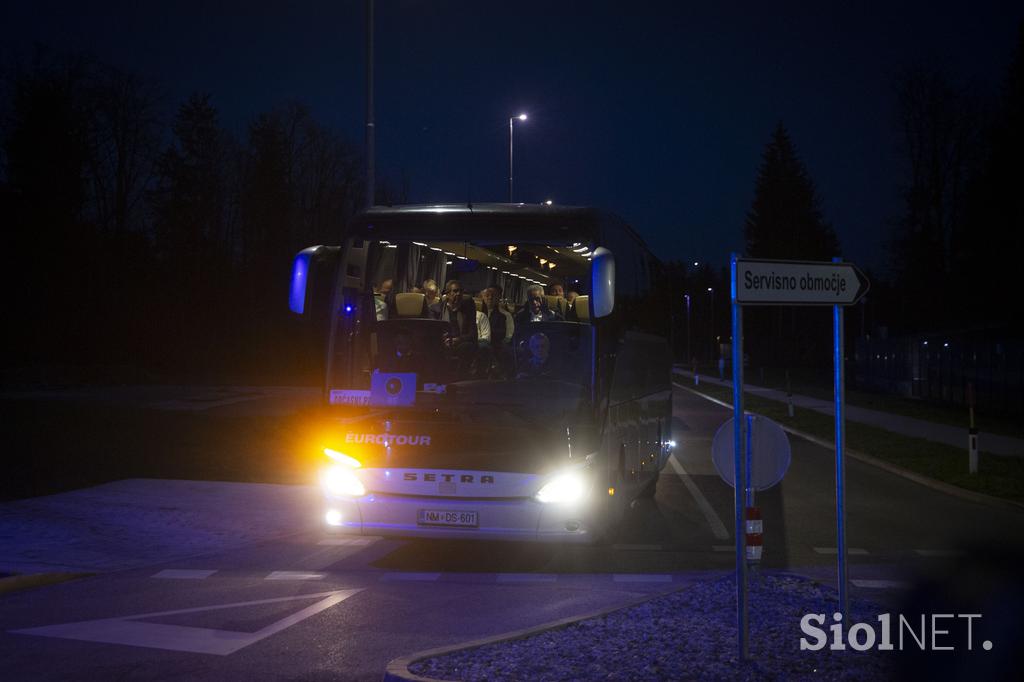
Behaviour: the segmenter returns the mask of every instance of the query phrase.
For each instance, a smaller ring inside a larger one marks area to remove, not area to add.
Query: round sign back
[[[750,427],[751,469],[751,485],[754,490],[762,491],[772,487],[780,482],[788,469],[791,459],[791,449],[787,435],[780,425],[766,417],[748,413]],[[734,418],[729,418],[717,431],[712,444],[712,457],[714,465],[721,478],[732,487],[735,487],[734,446]]]

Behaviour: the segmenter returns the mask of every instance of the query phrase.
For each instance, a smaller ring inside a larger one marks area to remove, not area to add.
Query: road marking
[[[734,406],[730,404],[694,390],[677,382],[673,382],[673,385],[696,394],[699,396],[728,409],[733,410]]]
[[[851,583],[856,587],[870,589],[908,589],[910,586],[907,582],[891,580],[851,579]]]
[[[612,550],[623,551],[662,551],[665,546],[658,544],[616,544],[612,545]]]
[[[362,589],[350,589],[219,605],[131,615],[122,617],[75,622],[10,631],[12,633],[135,646],[225,656],[286,629],[358,593]],[[144,622],[139,619],[210,611],[298,600],[305,600],[322,597],[319,601],[271,624],[255,632],[245,632]]]
[[[440,577],[442,573],[412,572],[396,572],[394,573],[386,573],[381,576],[381,580],[388,581],[437,581]]]
[[[297,571],[274,571],[266,576],[264,580],[317,580],[325,578],[325,574],[321,573],[317,573]]]
[[[672,576],[663,574],[614,574],[613,579],[614,582],[655,582],[659,583],[672,581]]]
[[[326,538],[317,542],[317,545],[324,546],[366,546],[372,544],[381,538],[377,537],[350,537],[348,538]]]
[[[939,550],[915,549],[914,552],[922,557],[935,558],[950,558],[963,556],[964,552],[959,550]]]
[[[557,576],[549,574],[513,573],[499,573],[497,576],[497,582],[502,583],[524,583],[547,582],[556,582]]]
[[[217,571],[215,570],[176,569],[164,569],[153,575],[152,578],[181,579],[205,579]]]
[[[838,548],[834,547],[812,547],[813,551],[819,554],[828,555],[838,555]],[[847,548],[847,555],[867,555],[870,553],[866,550],[861,548]]]
[[[713,534],[717,539],[724,540],[730,537],[724,525],[710,504],[677,459],[674,453],[668,460],[694,499],[710,526]]]

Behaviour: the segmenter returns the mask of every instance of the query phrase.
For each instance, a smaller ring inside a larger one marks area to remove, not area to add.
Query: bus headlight
[[[321,484],[327,493],[334,496],[360,497],[366,493],[365,488],[351,467],[339,465],[326,468],[321,475]]]
[[[557,475],[541,488],[535,496],[541,503],[573,503],[582,499],[586,491],[586,481],[582,471],[567,471]]]

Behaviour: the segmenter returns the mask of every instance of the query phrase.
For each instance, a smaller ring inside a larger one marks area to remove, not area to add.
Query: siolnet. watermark
[[[855,623],[844,629],[842,613],[833,613],[831,618],[833,622],[825,628],[826,614],[822,613],[804,615],[800,621],[800,628],[803,635],[800,639],[800,650],[818,651],[827,647],[834,651],[849,649],[867,651],[873,649],[880,651],[937,651],[974,650],[977,626],[983,615],[946,613],[922,614],[908,617],[901,614],[882,613],[876,617],[877,623],[865,622]],[[986,639],[979,644],[984,651],[993,649],[993,643]]]

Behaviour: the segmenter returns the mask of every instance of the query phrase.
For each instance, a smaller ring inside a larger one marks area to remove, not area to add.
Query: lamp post
[[[711,338],[712,343],[711,347],[712,351],[711,356],[711,360],[713,363],[716,359],[715,342],[715,326],[714,303],[714,292],[713,287],[708,287],[707,290],[710,296],[710,308],[711,316],[710,320]]]
[[[509,197],[508,199],[509,203],[513,203],[513,179],[514,175],[513,170],[513,141],[514,121],[517,119],[521,121],[527,120],[527,114],[523,113],[518,116],[510,117],[509,122]]]
[[[686,362],[688,363],[692,361],[691,348],[691,298],[689,294],[684,294],[686,305],[686,315],[687,337],[687,351]]]

